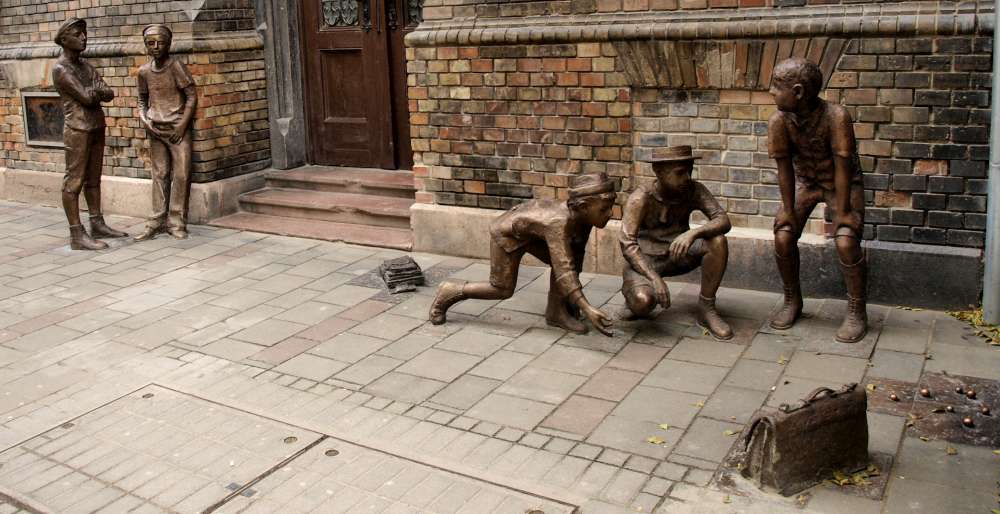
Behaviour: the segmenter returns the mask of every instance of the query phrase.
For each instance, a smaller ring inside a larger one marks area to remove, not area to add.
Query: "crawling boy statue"
[[[666,147],[652,156],[653,170],[657,177],[656,183],[650,186],[640,185],[630,195],[624,209],[619,243],[625,260],[622,291],[628,308],[635,317],[648,317],[658,304],[665,309],[670,307],[669,291],[662,277],[681,275],[702,267],[701,284],[697,322],[717,339],[726,340],[733,338],[732,329],[716,310],[715,298],[727,266],[728,258],[728,243],[725,235],[731,228],[730,219],[709,190],[691,177],[695,157],[690,146]],[[697,209],[709,219],[706,223],[692,229],[689,224],[690,215]]]
[[[430,309],[429,318],[433,324],[445,323],[447,308],[464,299],[508,299],[514,294],[521,258],[527,253],[552,266],[545,318],[548,324],[576,333],[587,333],[587,328],[574,314],[577,308],[598,331],[610,337],[611,319],[603,312],[590,304],[583,293],[579,275],[582,270],[585,249],[592,227],[604,228],[610,219],[615,198],[615,184],[604,173],[573,176],[570,182],[569,197],[565,202],[547,199],[533,200],[516,206],[491,222],[491,270],[489,282],[467,283],[463,281],[448,280],[441,283]]]
[[[861,340],[867,332],[866,293],[867,269],[865,255],[860,244],[863,233],[864,192],[851,116],[844,107],[824,101],[818,96],[823,86],[823,76],[818,66],[802,58],[791,58],[781,62],[774,68],[771,92],[778,110],[769,118],[768,139],[769,156],[776,161],[782,202],[774,224],[776,261],[784,286],[784,304],[770,320],[770,325],[777,329],[789,329],[801,315],[803,303],[799,277],[799,255],[797,243],[810,214],[819,202],[824,202],[833,212],[836,248],[847,289],[848,301],[846,316],[836,334],[836,340],[843,343],[853,343]]]

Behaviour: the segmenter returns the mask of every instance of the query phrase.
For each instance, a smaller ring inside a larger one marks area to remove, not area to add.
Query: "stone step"
[[[295,218],[241,212],[210,221],[210,225],[233,229],[332,241],[339,241],[352,244],[396,249],[410,252],[413,243],[411,230],[405,229],[342,223],[312,219]]]
[[[412,172],[390,170],[320,166],[306,166],[294,169],[270,172],[266,178],[267,187],[362,194],[408,198],[413,198],[415,191]]]
[[[411,198],[401,198],[360,194],[277,188],[265,188],[240,195],[239,202],[242,210],[246,212],[292,218],[297,218],[406,229],[410,228],[410,207],[415,201]]]

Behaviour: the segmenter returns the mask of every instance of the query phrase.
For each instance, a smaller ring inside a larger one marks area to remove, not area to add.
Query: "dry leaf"
[[[953,447],[950,447],[950,446],[946,448],[946,453],[949,455],[956,455],[958,454],[957,450]]]
[[[663,430],[668,430],[670,427],[670,425],[666,423],[662,423],[658,425],[659,428]]]
[[[724,435],[729,436],[733,436],[737,434],[738,433],[732,430],[725,430],[723,433]]]
[[[728,504],[730,504],[732,501],[730,496],[728,495],[727,495],[722,499],[723,503]]]
[[[925,436],[920,436],[919,439],[924,442],[929,442],[930,440],[931,439]]]
[[[785,364],[788,362],[788,358],[787,358],[783,355],[781,355],[777,361],[777,363],[784,365]]]
[[[804,506],[808,501],[810,497],[810,493],[805,493],[807,494],[802,494],[796,497],[796,501],[800,506]]]
[[[943,408],[936,408],[930,411],[932,413],[943,413],[947,411]]]
[[[659,437],[655,436],[650,436],[645,440],[649,443],[656,445],[661,445],[665,443],[665,440]]]
[[[866,385],[866,388],[870,391],[875,391],[877,388],[878,387],[874,384],[870,383]]]
[[[1000,455],[1000,450],[994,450],[992,453],[996,455]]]
[[[692,405],[694,405],[695,406],[701,408],[699,407],[704,407],[704,402],[698,402]]]

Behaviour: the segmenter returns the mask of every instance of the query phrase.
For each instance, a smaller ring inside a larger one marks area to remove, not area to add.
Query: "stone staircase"
[[[240,212],[213,220],[210,225],[237,229],[406,250],[412,249],[412,233],[410,229],[410,206],[415,202],[412,172],[405,171],[317,166],[305,166],[296,169],[271,171],[267,176],[264,188],[246,193],[239,197]]]

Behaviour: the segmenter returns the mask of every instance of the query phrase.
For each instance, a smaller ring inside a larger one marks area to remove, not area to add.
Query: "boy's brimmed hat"
[[[55,33],[53,40],[56,44],[59,44],[60,38],[72,27],[80,25],[85,31],[87,27],[86,21],[82,19],[74,17],[72,17],[65,20],[59,27]]]
[[[664,162],[691,161],[701,158],[693,155],[691,146],[685,145],[655,149],[652,154],[650,161],[651,163]]]
[[[151,24],[144,27],[142,34],[144,38],[152,33],[159,33],[164,35],[171,39],[172,39],[172,32],[170,28],[166,25],[162,24]]]
[[[576,175],[570,178],[570,182],[568,192],[569,198],[575,198],[612,192],[615,192],[615,182],[608,177],[605,173],[588,174]]]

